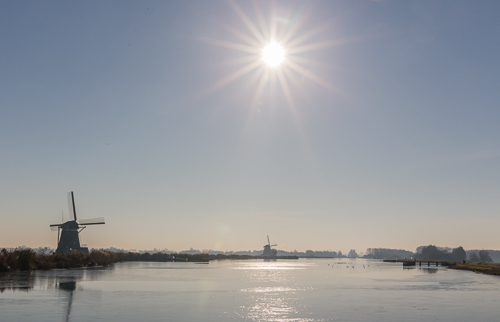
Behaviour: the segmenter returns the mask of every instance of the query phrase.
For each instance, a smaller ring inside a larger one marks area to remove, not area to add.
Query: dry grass
[[[50,252],[39,254],[28,248],[24,249],[16,249],[12,251],[8,251],[5,249],[0,250],[0,272],[20,271],[37,270],[37,269],[44,270],[59,268],[73,268],[99,266],[107,266],[117,261],[115,253],[99,250],[93,250],[88,256],[82,253],[77,251],[66,254]]]
[[[454,269],[473,271],[473,272],[486,274],[491,275],[495,275],[500,276],[500,264],[485,263],[471,262],[466,262],[465,264],[463,263],[458,263],[454,265],[448,266],[449,268]]]

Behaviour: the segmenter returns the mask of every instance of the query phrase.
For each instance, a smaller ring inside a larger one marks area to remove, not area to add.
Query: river
[[[238,321],[467,321],[500,321],[500,277],[477,274],[467,271],[459,271],[438,267],[423,267],[403,268],[401,264],[385,263],[375,260],[353,259],[300,259],[271,261],[257,260],[236,260],[212,261],[208,264],[135,262],[118,263],[108,268],[38,271],[23,273],[0,274],[0,321]]]

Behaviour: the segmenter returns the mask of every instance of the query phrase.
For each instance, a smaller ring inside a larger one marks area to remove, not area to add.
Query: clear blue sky
[[[80,218],[106,217],[106,225],[87,228],[81,235],[84,243],[96,247],[243,250],[262,248],[268,234],[280,249],[364,251],[368,246],[413,249],[419,245],[434,244],[454,247],[500,249],[498,234],[500,203],[500,26],[498,1],[418,1],[109,1],[0,1],[0,246],[56,246],[56,234],[47,226],[61,221],[61,212],[68,218],[66,192],[74,190]],[[265,65],[258,55],[272,36],[285,47],[285,62],[274,69]]]

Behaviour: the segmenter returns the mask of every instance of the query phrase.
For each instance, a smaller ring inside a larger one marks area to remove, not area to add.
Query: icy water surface
[[[358,259],[301,259],[269,261],[258,260],[226,261],[213,261],[208,264],[182,263],[120,263],[105,269],[55,270],[0,275],[0,321],[369,321],[500,321],[500,278],[467,272],[431,267],[403,269],[401,265]]]

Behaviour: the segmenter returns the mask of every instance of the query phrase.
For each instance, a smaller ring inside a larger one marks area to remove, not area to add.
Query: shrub
[[[4,248],[0,251],[0,272],[6,272],[10,270],[10,266],[7,263],[9,255],[8,251]]]
[[[92,251],[89,256],[89,263],[93,266],[99,265],[100,266],[106,266],[116,262],[116,255],[113,253],[101,250],[92,250]]]
[[[36,256],[37,256],[35,252],[31,249],[15,249],[14,254],[17,259],[17,270],[25,271],[27,270],[31,270],[36,268],[35,264]]]

